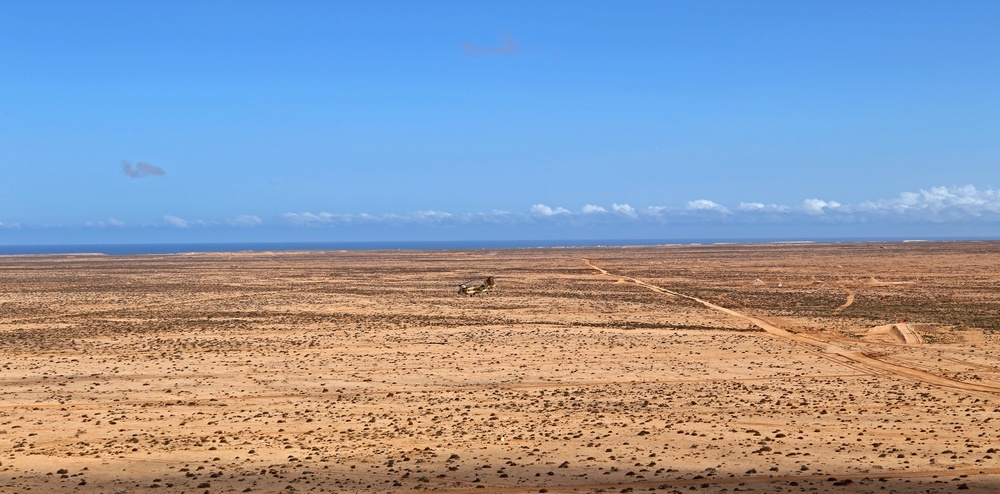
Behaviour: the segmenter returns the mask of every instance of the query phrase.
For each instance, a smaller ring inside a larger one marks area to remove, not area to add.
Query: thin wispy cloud
[[[725,214],[729,214],[729,209],[710,200],[702,199],[690,201],[686,205],[685,209],[689,211],[710,211]]]
[[[318,225],[337,222],[337,220],[342,220],[343,223],[349,223],[351,219],[351,215],[336,215],[325,212],[316,213],[304,212],[298,213],[290,212],[284,213],[281,217],[286,223],[294,225]]]
[[[167,173],[161,168],[145,162],[139,162],[133,167],[131,163],[127,161],[123,161],[121,165],[124,174],[132,178],[140,178],[148,176],[162,176]]]
[[[171,215],[164,215],[162,220],[169,225],[178,228],[186,228],[190,226],[190,224],[187,220]]]
[[[789,211],[790,207],[774,204],[765,204],[757,202],[741,202],[738,207],[738,210],[744,212],[776,213],[785,213]]]
[[[501,35],[501,43],[497,45],[487,46],[478,45],[467,41],[462,43],[463,47],[467,54],[473,56],[496,55],[510,55],[522,51],[520,46],[509,34],[505,33]]]
[[[258,216],[254,215],[241,215],[228,219],[224,222],[229,226],[244,227],[252,227],[261,225],[265,222]]]
[[[450,213],[430,210],[432,211],[419,211],[413,214],[413,218],[419,221],[432,222],[446,221],[455,218],[456,216]]]
[[[562,207],[553,208],[547,205],[543,204],[534,204],[531,209],[531,212],[536,215],[541,216],[547,217],[559,215],[566,215],[571,214],[569,210]]]
[[[115,218],[111,218],[102,221],[90,222],[85,222],[83,226],[90,227],[114,227],[118,228],[127,226],[125,222],[122,221]]]
[[[222,227],[248,228],[262,226],[268,224],[265,220],[256,215],[240,215],[220,220],[207,220],[199,219],[191,220],[168,214],[162,216],[162,222],[171,227],[182,229],[197,227],[205,228]]]

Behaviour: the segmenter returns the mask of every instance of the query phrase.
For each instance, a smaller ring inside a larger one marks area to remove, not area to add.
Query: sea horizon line
[[[629,247],[683,245],[692,246],[701,245],[784,244],[863,243],[901,243],[947,241],[990,241],[999,239],[990,237],[975,238],[943,237],[910,238],[906,237],[866,237],[804,238],[789,237],[785,238],[716,238],[628,239],[533,239],[511,240],[363,240],[341,241],[290,241],[204,242],[106,243],[68,243],[0,245],[0,256],[35,255],[107,255],[111,256],[161,254],[285,251],[386,251],[513,249],[538,248]]]

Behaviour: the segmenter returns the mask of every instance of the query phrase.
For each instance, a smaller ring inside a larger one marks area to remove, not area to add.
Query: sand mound
[[[921,336],[921,332],[931,328],[936,328],[935,326],[923,324],[898,323],[870,328],[862,338],[864,340],[870,342],[915,345],[923,344],[924,340]]]

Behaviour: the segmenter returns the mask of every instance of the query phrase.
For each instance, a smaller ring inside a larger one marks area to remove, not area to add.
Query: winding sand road
[[[845,309],[849,307],[854,303],[855,299],[855,291],[845,288],[847,290],[848,294],[846,301],[841,305],[834,309],[833,313],[838,313]]]
[[[935,385],[959,390],[1000,394],[1000,387],[963,382],[936,375],[926,371],[898,365],[876,359],[859,352],[846,349],[836,344],[800,334],[790,332],[775,326],[760,318],[741,313],[692,296],[676,292],[629,277],[611,273],[604,269],[595,265],[588,259],[582,259],[586,265],[606,276],[627,280],[656,292],[692,300],[714,310],[743,319],[756,326],[773,336],[807,345],[824,352],[834,354],[859,364],[900,376]]]

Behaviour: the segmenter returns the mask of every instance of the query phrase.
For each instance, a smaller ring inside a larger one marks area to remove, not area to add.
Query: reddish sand
[[[115,257],[93,255],[0,257],[0,493],[53,492],[525,492],[996,492],[1000,486],[1000,360],[1000,244],[987,242],[676,246],[629,248],[482,250],[475,251],[234,253]],[[467,297],[456,293],[460,283],[493,275],[498,286],[488,293]]]

